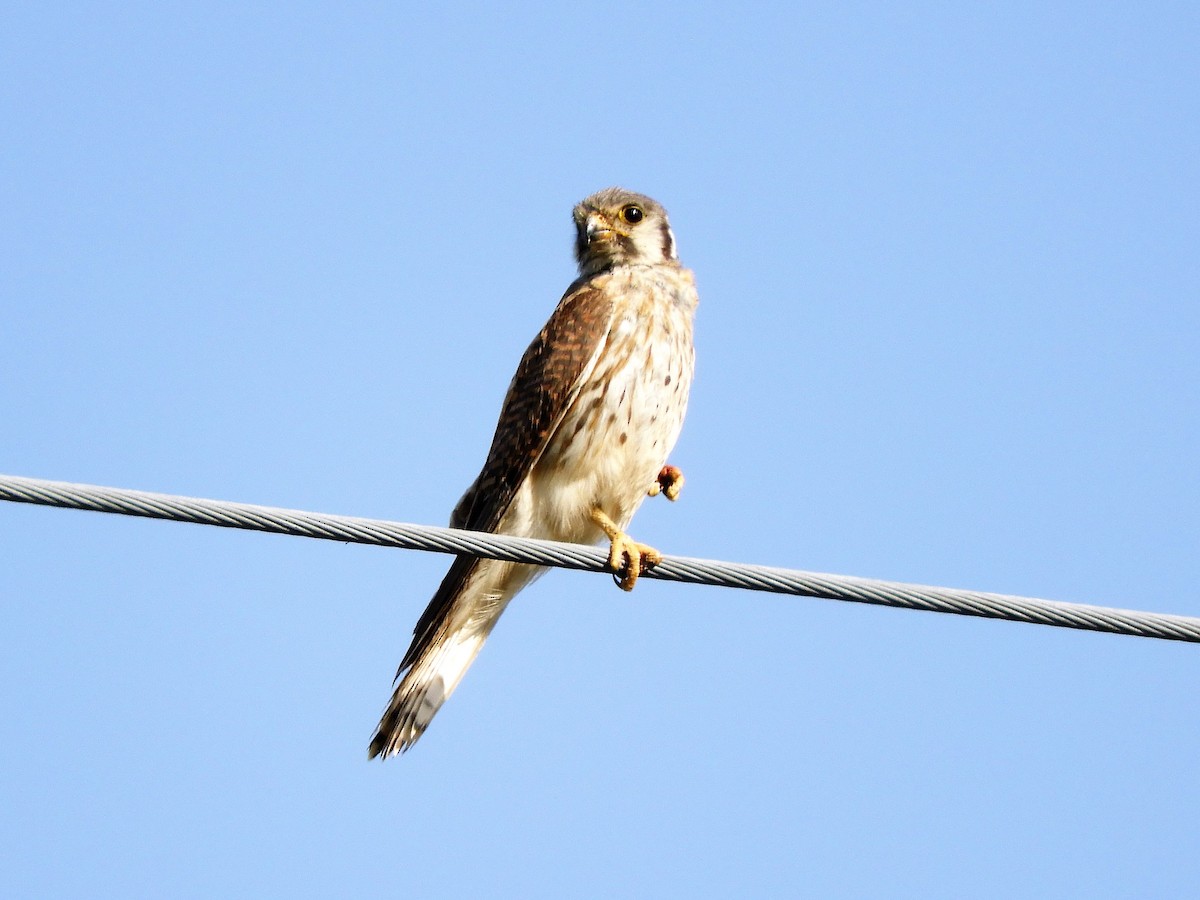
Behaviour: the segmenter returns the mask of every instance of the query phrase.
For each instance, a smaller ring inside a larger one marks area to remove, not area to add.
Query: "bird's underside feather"
[[[535,466],[580,389],[603,344],[614,307],[610,297],[588,282],[566,294],[553,314],[526,351],[508,388],[489,453],[481,472],[454,510],[451,527],[490,532],[497,530],[521,484]],[[414,629],[414,642],[399,669],[403,671],[438,634],[439,626],[448,620],[451,606],[478,561],[472,557],[458,557]]]
[[[451,527],[491,532],[500,527],[521,485],[538,462],[594,365],[606,339],[614,309],[613,300],[601,287],[604,276],[573,284],[539,334],[527,349],[508,388],[489,453],[481,473],[457,505],[451,519]],[[398,683],[370,746],[370,756],[400,752],[413,744],[469,666],[507,602],[541,570],[536,567],[461,556],[456,558],[414,629],[414,638],[397,671]]]

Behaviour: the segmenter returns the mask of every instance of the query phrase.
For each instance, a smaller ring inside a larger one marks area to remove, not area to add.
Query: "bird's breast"
[[[686,410],[693,370],[692,318],[696,300],[689,272],[679,269],[649,269],[609,282],[615,293],[614,314],[595,363],[549,443],[535,471],[536,508],[543,508],[553,536],[565,540],[596,540],[600,536],[590,518],[591,509],[597,505],[624,528],[652,484],[679,436]]]

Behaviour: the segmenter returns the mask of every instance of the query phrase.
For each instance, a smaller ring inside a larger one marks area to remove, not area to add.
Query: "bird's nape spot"
[[[622,432],[620,436],[619,440],[621,444],[625,444],[628,439],[628,433]]]
[[[675,242],[673,233],[666,221],[664,220],[661,227],[662,249],[662,254],[665,259],[675,259],[676,255]]]

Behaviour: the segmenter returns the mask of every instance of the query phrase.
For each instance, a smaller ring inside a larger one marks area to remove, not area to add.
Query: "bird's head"
[[[651,198],[616,187],[603,190],[583,200],[574,208],[573,217],[576,228],[575,254],[582,276],[591,275],[616,265],[629,264],[654,264],[677,260],[674,237],[664,208]]]

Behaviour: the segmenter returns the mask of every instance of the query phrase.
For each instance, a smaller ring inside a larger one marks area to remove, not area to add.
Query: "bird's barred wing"
[[[481,473],[454,510],[451,527],[494,532],[507,511],[519,487],[537,463],[595,365],[609,333],[615,306],[610,294],[604,290],[604,277],[572,286],[524,354],[507,391],[489,453]],[[453,617],[453,605],[479,562],[475,557],[457,557],[414,629],[414,639],[399,668],[397,677],[413,664],[430,645],[437,641]]]

